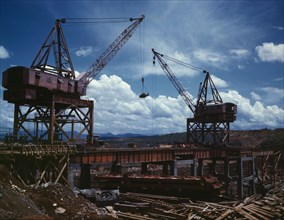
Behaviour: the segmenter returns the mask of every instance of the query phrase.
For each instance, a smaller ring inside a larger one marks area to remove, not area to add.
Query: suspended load
[[[139,94],[139,98],[147,98],[145,97],[149,96],[149,92],[145,92],[146,89],[144,85],[144,77],[142,77],[142,91],[140,95]]]

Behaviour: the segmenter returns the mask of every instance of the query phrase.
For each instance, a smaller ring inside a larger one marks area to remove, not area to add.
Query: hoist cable
[[[193,65],[188,63],[186,63],[182,61],[176,59],[168,56],[166,55],[162,55],[162,57],[166,59],[181,65],[192,69],[195,70],[199,70],[204,71],[204,69]]]
[[[118,23],[131,22],[135,19],[131,18],[64,18],[59,20],[63,23],[70,24],[83,24],[100,23]]]
[[[71,22],[67,22],[64,24],[68,24],[66,25],[71,24],[87,24],[102,23],[109,23],[107,24],[116,23],[124,23],[127,21],[73,21]]]
[[[139,44],[140,48],[140,65],[141,65],[140,67],[142,83],[142,87],[141,92],[144,93],[144,90],[148,90],[145,88],[144,81],[144,44],[145,38],[144,31],[145,31],[144,27],[145,27],[143,24],[142,28],[140,24],[139,27],[139,40],[140,46]]]

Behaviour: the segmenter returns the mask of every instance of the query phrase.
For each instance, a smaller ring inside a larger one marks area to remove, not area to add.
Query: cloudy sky
[[[139,17],[144,13],[145,19],[129,41],[91,83],[88,88],[87,98],[95,100],[95,133],[130,133],[156,134],[186,131],[186,118],[193,115],[158,64],[153,67],[151,47],[159,52],[199,67],[210,72],[224,102],[232,102],[238,105],[237,121],[232,124],[232,129],[254,129],[283,127],[284,109],[283,103],[284,97],[283,79],[284,73],[284,23],[284,1],[236,1],[176,1],[172,0],[164,1],[118,1],[85,1],[17,0],[1,0],[0,5],[0,72],[14,65],[30,66],[38,51],[57,18],[122,18]],[[67,24],[62,25],[75,70],[79,73],[86,71],[95,60],[130,23]],[[178,79],[195,100],[197,95],[199,84],[204,78],[204,74],[167,62]],[[2,100],[3,88],[1,88],[0,127],[13,127],[13,105]],[[150,95],[145,99],[137,98],[142,91],[141,78],[145,77],[145,86]]]

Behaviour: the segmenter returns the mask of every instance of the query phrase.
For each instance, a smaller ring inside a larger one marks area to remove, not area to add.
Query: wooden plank
[[[171,220],[176,220],[176,218],[168,215],[159,214],[157,213],[149,212],[148,215],[155,218],[156,219],[170,220],[173,219]]]
[[[222,220],[229,216],[231,214],[235,212],[233,209],[229,209],[227,210],[217,218],[215,219],[218,220]]]
[[[261,213],[262,214],[267,216],[268,217],[272,218],[275,216],[271,214],[274,213],[267,210],[263,209],[265,207],[254,206],[256,205],[251,204],[250,206],[246,206],[249,208]]]
[[[261,217],[259,218],[266,220],[267,220],[271,219],[264,216],[252,209],[245,207],[241,208],[247,211],[248,211],[256,216]]]
[[[256,218],[249,213],[245,211],[240,208],[241,209],[235,209],[235,211],[246,218],[250,220],[258,220],[260,219]]]
[[[118,217],[119,217],[123,219],[136,220],[155,220],[155,219],[139,215],[130,214],[130,213],[119,212],[117,213]]]

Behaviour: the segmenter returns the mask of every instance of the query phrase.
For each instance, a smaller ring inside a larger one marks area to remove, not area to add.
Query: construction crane
[[[96,60],[85,73],[81,74],[76,78],[73,66],[65,38],[62,30],[61,23],[68,23],[68,19],[57,19],[54,26],[38,52],[30,67],[31,68],[17,66],[7,69],[3,74],[3,87],[9,89],[6,93],[12,92],[11,88],[21,88],[26,87],[38,89],[40,88],[44,90],[63,92],[71,95],[82,96],[86,95],[86,89],[88,85],[100,72],[126,43],[131,37],[138,26],[144,19],[144,14],[139,18],[132,18],[129,20],[134,22],[122,32],[110,45]],[[51,65],[49,64],[51,51],[53,51],[55,64]],[[69,23],[77,22],[72,20]],[[28,95],[26,98],[29,99]]]
[[[2,86],[5,88],[4,92],[3,99],[15,104],[13,136],[19,136],[20,130],[25,133],[28,137],[37,141],[42,140],[48,135],[47,142],[53,144],[55,140],[63,140],[58,136],[63,136],[67,142],[76,142],[83,133],[87,131],[90,143],[92,142],[93,128],[93,101],[80,98],[86,95],[86,91],[87,87],[90,83],[110,61],[126,43],[131,37],[144,18],[144,14],[139,18],[130,18],[131,25],[126,28],[107,48],[84,73],[76,77],[71,58],[61,25],[63,23],[81,23],[85,20],[67,19],[57,19],[52,29],[45,40],[30,67],[17,66],[9,68],[3,72]],[[33,132],[29,131],[30,123],[34,123],[35,131]],[[80,129],[78,134],[74,131],[77,124]],[[40,124],[46,129],[38,129]],[[118,19],[119,22],[127,20],[124,19]],[[71,136],[69,131],[65,129],[71,129]],[[114,18],[109,20],[114,23]],[[93,22],[88,19],[87,23]],[[53,50],[53,57],[51,55]]]
[[[210,75],[207,71],[200,68],[183,62],[162,54],[152,49],[154,55],[153,60],[154,65],[155,64],[156,57],[161,67],[167,76],[183,99],[193,114],[193,118],[189,118],[187,126],[188,132],[188,137],[191,137],[192,141],[196,143],[199,142],[205,142],[205,137],[212,134],[214,143],[230,141],[228,136],[229,128],[229,123],[236,121],[237,106],[231,102],[223,103],[222,99]],[[200,70],[206,74],[203,83],[200,84],[200,88],[198,93],[197,102],[198,103],[194,104],[189,94],[183,87],[179,81],[178,81],[173,72],[165,61],[164,59],[166,59],[190,68],[196,70]],[[211,93],[211,99],[209,99],[209,90]]]

